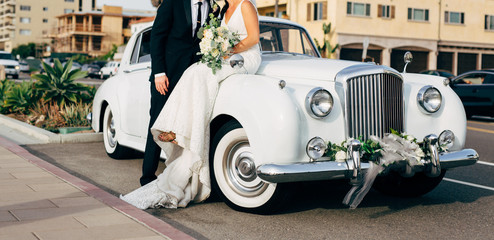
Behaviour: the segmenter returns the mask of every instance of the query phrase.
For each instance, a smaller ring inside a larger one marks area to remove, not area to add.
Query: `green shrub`
[[[57,58],[55,60],[54,68],[43,62],[43,67],[46,73],[47,74],[39,74],[33,75],[33,78],[37,80],[36,85],[36,89],[42,93],[42,98],[48,102],[56,102],[58,105],[63,106],[69,103],[76,103],[81,101],[83,93],[90,91],[88,86],[84,84],[74,82],[74,80],[86,77],[87,75],[87,71],[82,71],[78,69],[71,70],[72,64],[72,60],[69,60],[64,67]]]
[[[67,105],[61,108],[61,114],[67,126],[72,127],[86,126],[90,126],[90,124],[86,117],[91,111],[92,104],[82,103],[77,104]]]
[[[0,113],[7,113],[9,112],[9,108],[5,107],[5,102],[7,98],[7,93],[10,92],[14,84],[14,82],[7,79],[5,79],[0,81]]]
[[[32,107],[37,100],[37,95],[33,89],[33,85],[34,85],[32,81],[28,82],[23,82],[19,84],[16,84],[9,89],[6,94],[3,106],[4,108],[8,108],[8,111],[15,113],[20,113],[24,114],[29,112],[29,108]]]

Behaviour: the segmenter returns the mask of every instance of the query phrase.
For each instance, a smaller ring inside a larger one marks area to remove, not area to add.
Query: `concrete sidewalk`
[[[122,201],[118,198],[54,166],[35,156],[16,144],[0,136],[0,239],[125,239],[194,239],[159,219]]]

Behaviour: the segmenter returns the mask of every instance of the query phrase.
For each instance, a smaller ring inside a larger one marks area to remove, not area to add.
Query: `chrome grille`
[[[385,133],[389,133],[391,128],[403,133],[404,106],[403,95],[403,81],[400,77],[386,73],[380,73],[355,77],[347,79],[347,124],[349,137],[356,138],[362,136],[363,140],[367,140],[371,135],[382,137]]]

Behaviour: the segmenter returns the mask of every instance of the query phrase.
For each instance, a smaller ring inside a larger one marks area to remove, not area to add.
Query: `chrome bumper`
[[[334,162],[334,161],[299,163],[286,165],[268,164],[261,165],[257,169],[257,174],[262,180],[273,183],[308,181],[339,179],[351,179],[355,178],[355,164],[353,159],[350,159],[345,162]],[[416,166],[412,169],[408,167],[404,166],[403,173],[407,175],[412,175],[416,172],[424,172],[431,173],[436,176],[441,169],[447,169],[475,164],[479,158],[478,153],[472,149],[464,149],[464,150],[453,152],[447,152],[438,154],[439,164],[433,161],[422,166]],[[365,173],[370,166],[369,163],[362,162],[360,165],[361,172]]]

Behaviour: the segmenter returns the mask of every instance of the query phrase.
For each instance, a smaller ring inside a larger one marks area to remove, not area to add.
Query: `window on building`
[[[43,11],[48,11],[48,7],[43,7]]]
[[[48,23],[48,19],[43,19],[43,23]]]
[[[73,9],[64,9],[64,12],[65,14],[72,13],[75,11]]]
[[[32,20],[28,17],[20,17],[20,22],[23,23],[30,23],[31,21]]]
[[[408,9],[408,20],[417,21],[429,21],[429,10],[427,9],[409,8]]]
[[[370,16],[370,4],[366,3],[348,2],[347,3],[347,13],[348,15],[357,16]]]
[[[485,30],[494,30],[494,15],[485,15]]]
[[[30,11],[31,10],[31,6],[24,5],[20,5],[20,10],[23,11]]]
[[[65,2],[74,2],[74,0],[65,0]]]
[[[327,1],[325,1],[323,2],[308,3],[307,6],[307,21],[313,21],[322,20],[326,20],[327,18]]]
[[[383,18],[395,18],[395,6],[387,5],[380,5],[379,3],[378,8],[378,17]]]
[[[462,12],[453,12],[445,11],[445,23],[460,24],[464,24],[464,13]]]
[[[19,32],[20,35],[31,35],[31,30],[27,29],[20,29]]]

